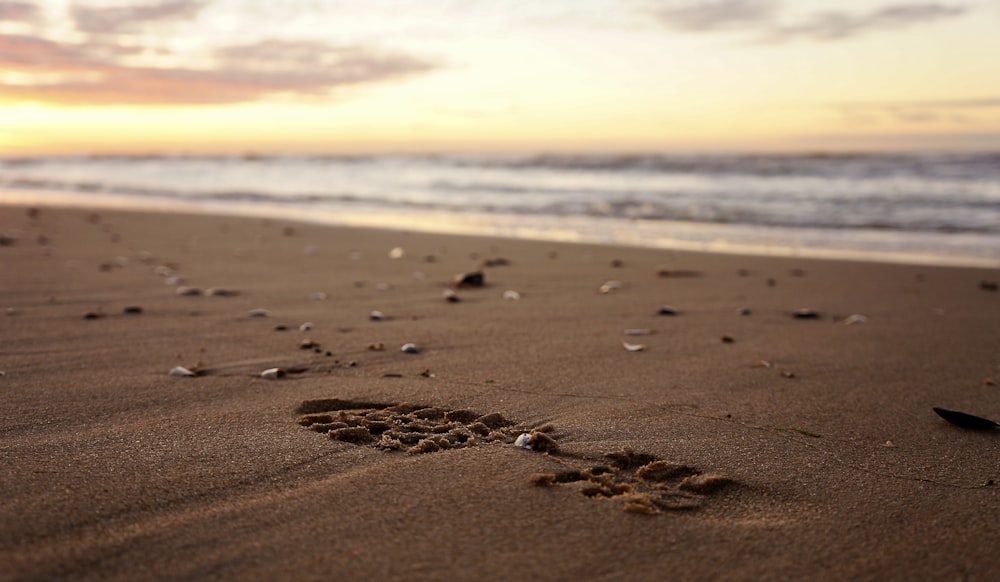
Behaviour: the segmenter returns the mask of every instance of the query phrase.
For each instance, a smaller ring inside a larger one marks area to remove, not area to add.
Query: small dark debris
[[[142,314],[144,309],[140,306],[126,306],[123,310],[123,314],[133,315]]]
[[[274,326],[274,331],[286,331],[288,330],[288,326],[281,324]]]
[[[610,266],[613,268],[620,268],[624,266],[624,261],[620,259],[615,259],[611,261]]]
[[[768,287],[775,287],[777,283],[775,279],[771,278],[770,278],[766,280],[766,283]]]
[[[469,273],[464,273],[456,275],[453,280],[453,286],[457,288],[483,287],[485,282],[484,274],[480,271]]]
[[[299,349],[312,349],[319,348],[320,344],[309,339],[305,339],[300,342]]]
[[[502,257],[497,258],[484,260],[482,264],[485,267],[493,267],[508,266],[511,264],[509,260]]]
[[[659,309],[658,314],[665,316],[674,316],[679,315],[679,311],[672,307],[668,306],[664,306]]]
[[[382,378],[402,378],[404,374],[396,373],[386,373],[382,375]]]
[[[805,308],[796,310],[791,316],[796,319],[811,320],[815,320],[820,319],[820,315],[818,312]]]
[[[103,314],[99,312],[95,311],[91,311],[83,313],[83,319],[88,320],[92,320],[102,318]]]
[[[737,310],[737,313],[742,316],[748,316],[752,314],[752,311],[748,308],[741,308]]]
[[[948,422],[960,427],[972,430],[989,430],[1000,427],[1000,423],[981,417],[965,413],[941,408],[937,407],[933,407],[934,412]]]
[[[984,281],[986,280],[980,282],[979,287],[981,290],[988,291],[997,291],[1000,287],[996,281]]]
[[[726,335],[725,335],[721,337],[721,341],[724,343],[730,344],[735,343],[735,339],[733,337]]]

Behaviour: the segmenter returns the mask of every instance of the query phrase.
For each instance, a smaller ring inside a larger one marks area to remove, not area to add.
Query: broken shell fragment
[[[168,373],[169,376],[178,377],[193,377],[197,375],[194,372],[182,366],[178,366],[171,369]]]
[[[454,291],[450,289],[446,289],[443,293],[443,297],[447,302],[454,303],[460,302],[460,298],[458,296]]]
[[[175,291],[176,295],[181,296],[198,296],[202,295],[201,289],[194,287],[180,286]]]
[[[627,342],[623,342],[623,346],[626,351],[633,352],[644,351],[647,347],[643,344],[632,344]]]
[[[452,286],[456,288],[483,287],[485,283],[484,274],[480,271],[474,271],[476,272],[465,273],[461,273],[453,277]]]
[[[372,310],[368,318],[372,321],[383,321],[385,317],[383,312],[376,310]]]
[[[272,368],[262,371],[260,377],[263,379],[276,380],[285,377],[287,373],[284,369],[278,368]]]
[[[413,343],[405,343],[401,348],[402,353],[415,354],[419,353],[418,347]]]
[[[209,296],[226,297],[233,297],[239,295],[239,292],[235,290],[217,287],[213,287],[205,290],[205,295]]]
[[[850,325],[862,323],[867,323],[868,318],[866,316],[859,314],[853,314],[845,319],[844,322],[846,325]]]
[[[267,309],[260,308],[251,310],[247,314],[247,316],[253,318],[265,318],[270,316],[270,312]]]
[[[526,449],[531,450],[530,439],[530,435],[527,433],[521,433],[515,440],[514,445]]]
[[[298,328],[300,332],[310,331],[313,327],[313,323],[311,322],[306,322],[302,324]]]
[[[144,311],[141,306],[127,306],[123,309],[123,313],[129,315],[135,315],[140,314]]]
[[[503,300],[508,300],[515,301],[520,300],[521,296],[517,291],[511,290],[506,290],[503,295]]]
[[[397,260],[403,258],[405,255],[405,250],[401,247],[395,247],[389,251],[389,258]]]
[[[171,286],[175,286],[180,285],[183,281],[181,277],[177,276],[169,276],[164,281],[166,285]]]
[[[328,297],[327,293],[321,291],[311,292],[308,299],[315,301],[319,301],[326,300]]]

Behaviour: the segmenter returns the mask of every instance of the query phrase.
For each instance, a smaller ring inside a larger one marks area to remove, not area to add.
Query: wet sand
[[[0,207],[0,309],[0,411],[0,579],[328,579],[523,580],[916,579],[993,580],[999,570],[1000,430],[972,431],[946,423],[931,410],[936,406],[1000,420],[1000,293],[980,284],[1000,279],[996,270],[736,256],[340,228],[242,218],[41,208],[33,217],[22,207]],[[455,275],[482,270],[485,286],[454,289],[458,302],[443,296]],[[236,295],[205,295],[210,287],[236,291]],[[201,295],[177,295],[180,285],[201,290]],[[817,318],[794,318],[801,307],[815,311]],[[277,380],[259,377],[273,367],[283,371]],[[179,365],[195,377],[168,376]]]

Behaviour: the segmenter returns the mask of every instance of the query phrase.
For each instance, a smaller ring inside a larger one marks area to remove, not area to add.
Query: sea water
[[[945,154],[703,155],[554,155],[172,156],[103,156],[0,158],[0,202],[194,211],[274,217],[340,224],[726,252],[1000,266],[1000,154]]]

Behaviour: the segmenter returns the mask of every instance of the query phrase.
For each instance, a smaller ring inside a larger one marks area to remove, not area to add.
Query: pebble
[[[443,293],[443,297],[447,302],[454,303],[460,302],[461,299],[458,296],[454,291],[450,289],[446,289]]]
[[[385,317],[383,312],[377,310],[373,310],[368,317],[372,321],[383,321]]]
[[[171,369],[168,373],[169,376],[178,377],[193,377],[197,375],[194,372],[182,366],[178,366]]]
[[[179,296],[198,296],[202,294],[201,289],[194,287],[181,286],[175,290],[175,294]]]
[[[415,354],[419,353],[418,347],[413,343],[405,343],[401,348],[402,353]]]
[[[512,290],[506,290],[503,295],[503,300],[508,300],[515,301],[520,300],[521,296],[519,292]]]
[[[453,279],[453,286],[457,288],[479,287],[483,287],[485,283],[485,279],[483,274],[480,270],[475,272],[458,274]]]
[[[100,312],[94,311],[90,311],[83,314],[83,318],[89,320],[98,319],[104,316]]]
[[[271,368],[261,372],[260,377],[264,379],[274,380],[286,377],[286,371],[280,368]]]
[[[143,310],[141,306],[128,306],[123,309],[123,313],[131,315],[142,314]]]
[[[395,260],[402,259],[405,255],[405,250],[401,247],[395,247],[389,251],[389,258]]]
[[[846,325],[850,325],[862,323],[867,323],[868,319],[866,316],[859,314],[853,314],[845,319],[844,322]]]
[[[208,296],[231,297],[239,295],[239,292],[235,290],[217,287],[213,287],[206,290],[205,294]]]

